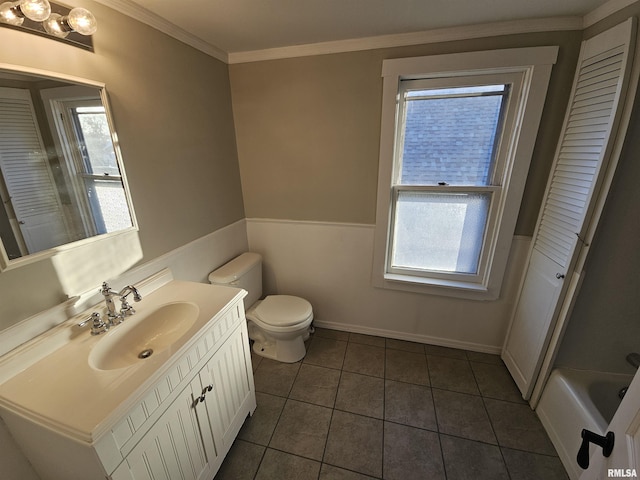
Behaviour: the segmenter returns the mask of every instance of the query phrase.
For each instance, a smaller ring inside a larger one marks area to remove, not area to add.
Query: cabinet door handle
[[[202,390],[201,396],[206,396],[206,393],[211,392],[213,389],[213,385],[211,384],[207,386],[205,386]]]
[[[195,398],[193,402],[192,407],[195,408],[199,402],[204,402],[206,398],[206,393],[211,392],[213,389],[213,384],[209,384],[211,385],[205,386],[202,390],[201,395]]]

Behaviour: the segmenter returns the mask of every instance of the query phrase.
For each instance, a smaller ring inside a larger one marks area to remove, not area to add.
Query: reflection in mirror
[[[118,148],[113,143],[114,134],[104,91],[101,86],[6,70],[0,70],[0,206],[0,236],[4,250],[0,259],[0,268],[27,261],[39,252],[100,235],[110,234],[134,227],[135,223]]]

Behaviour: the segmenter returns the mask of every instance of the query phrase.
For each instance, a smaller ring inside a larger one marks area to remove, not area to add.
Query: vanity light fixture
[[[91,35],[97,31],[97,22],[95,16],[88,10],[82,7],[70,8],[45,0],[18,0],[5,2],[0,4],[0,26],[12,28],[63,41],[86,49],[93,50]]]
[[[24,23],[25,17],[35,22],[41,22],[47,19],[51,13],[51,6],[48,0],[19,0],[12,2],[5,2],[0,5],[0,21],[16,26],[20,26]]]
[[[66,38],[71,31],[76,32],[82,35],[92,35],[97,29],[97,23],[95,18],[91,12],[86,9],[80,7],[76,7],[71,10],[68,15],[64,16],[57,13],[53,13],[44,21],[43,25],[46,32],[60,38]]]

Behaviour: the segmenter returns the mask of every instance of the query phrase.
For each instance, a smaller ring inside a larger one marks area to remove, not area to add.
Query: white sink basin
[[[168,348],[177,349],[190,338],[184,337],[199,316],[200,309],[195,303],[187,302],[175,302],[162,305],[140,318],[135,315],[127,319],[123,324],[115,326],[112,330],[97,342],[90,352],[88,361],[92,368],[99,370],[112,370],[130,366],[139,362],[143,362]]]
[[[246,292],[240,289],[193,282],[168,279],[169,274],[164,273],[150,279],[142,301],[136,304],[136,313],[101,335],[90,335],[90,326],[77,327],[78,323],[95,312],[104,313],[103,301],[57,326],[53,336],[46,335],[14,358],[18,372],[11,378],[0,383],[0,409],[4,408],[82,441],[90,443],[108,432],[128,409],[132,408],[142,393],[173,371],[177,372],[176,358],[202,341],[204,349],[206,343],[201,335],[216,322],[222,323],[243,312],[226,310],[232,303],[239,310]],[[49,353],[32,362],[34,350],[50,349]],[[153,353],[146,360],[137,357],[145,349],[153,349]],[[155,282],[162,284],[151,290]]]

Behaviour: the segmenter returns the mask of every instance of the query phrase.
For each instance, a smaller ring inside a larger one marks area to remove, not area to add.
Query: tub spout
[[[640,354],[635,352],[627,355],[626,358],[627,362],[631,365],[637,369],[640,365]]]
[[[628,390],[628,386],[620,389],[618,393],[618,397],[622,400],[626,394]]]

